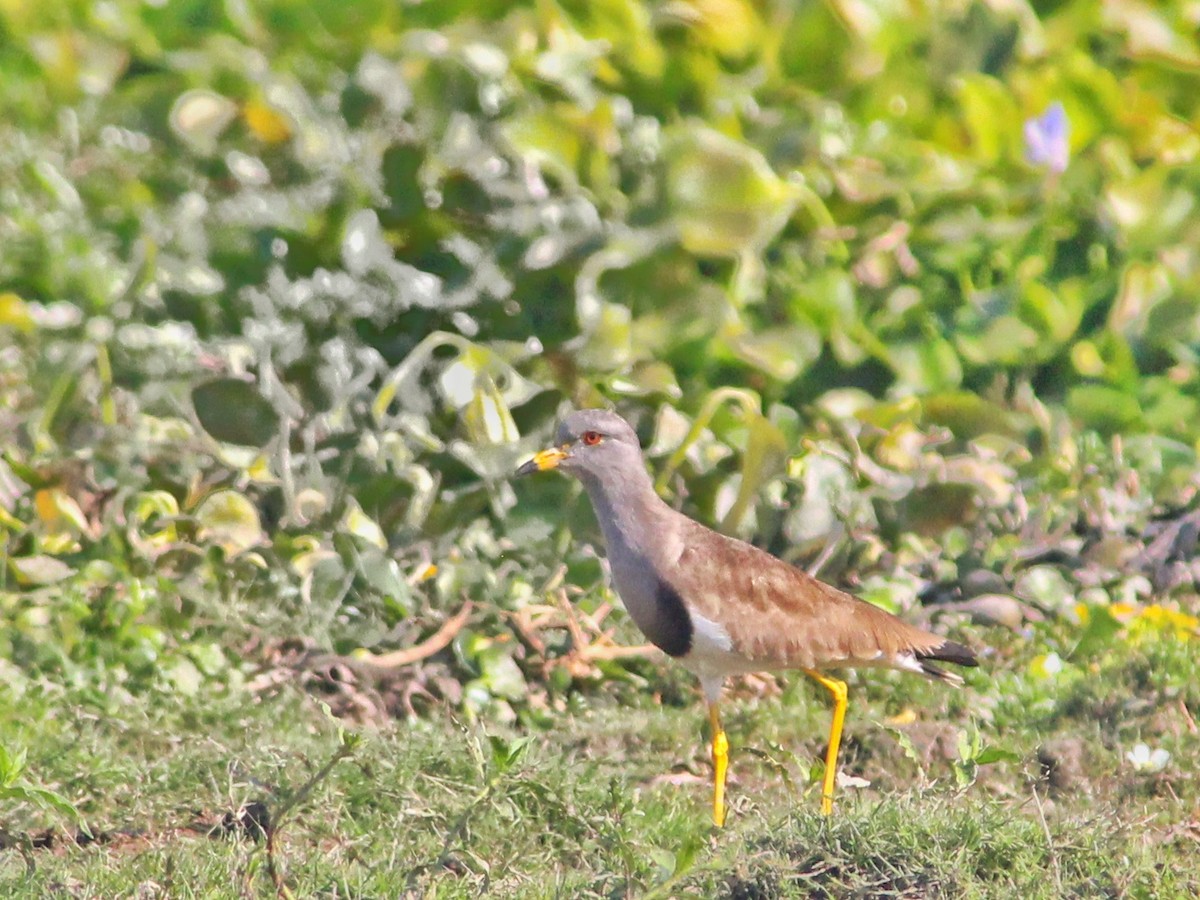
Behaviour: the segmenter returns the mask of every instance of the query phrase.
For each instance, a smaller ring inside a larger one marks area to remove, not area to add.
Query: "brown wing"
[[[722,626],[729,636],[735,652],[765,668],[817,668],[833,665],[877,662],[886,665],[898,656],[935,658],[947,640],[914,627],[883,610],[828,585],[750,544],[716,533],[689,519],[689,530],[695,529],[683,543],[686,548],[671,570],[670,582],[698,613]]]

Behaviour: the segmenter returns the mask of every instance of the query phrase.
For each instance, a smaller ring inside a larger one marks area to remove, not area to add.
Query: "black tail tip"
[[[979,664],[974,652],[964,645],[956,642],[947,640],[940,645],[930,650],[916,653],[916,658],[920,661],[940,661],[966,667],[975,667]]]

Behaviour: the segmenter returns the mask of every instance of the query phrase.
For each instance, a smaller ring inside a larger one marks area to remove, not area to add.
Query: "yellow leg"
[[[828,677],[816,671],[805,669],[805,673],[820,683],[833,695],[834,707],[826,757],[826,765],[822,791],[821,809],[822,815],[831,815],[833,806],[833,795],[836,782],[837,762],[843,725],[847,706],[848,691],[846,683],[840,680]]]
[[[722,727],[716,702],[708,704],[712,741],[713,781],[714,788],[713,811],[714,826],[723,827],[726,817],[725,798],[725,787],[728,762],[728,740]]]

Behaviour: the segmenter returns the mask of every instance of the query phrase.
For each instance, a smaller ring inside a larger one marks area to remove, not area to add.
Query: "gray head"
[[[561,422],[556,432],[554,446],[540,452],[516,471],[520,475],[556,468],[580,478],[584,483],[638,480],[649,480],[642,460],[639,442],[633,428],[616,413],[603,409],[585,409],[571,412]]]

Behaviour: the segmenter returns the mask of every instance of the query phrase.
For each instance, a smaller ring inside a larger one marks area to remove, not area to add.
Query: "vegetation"
[[[1196,554],[1200,472],[1200,110],[1195,5],[1183,2],[879,4],[761,0],[482,2],[0,3],[0,866],[4,896],[470,896],[486,888],[502,896],[1196,896],[1200,631]],[[982,650],[984,665],[961,693],[887,673],[854,675],[845,769],[854,780],[829,823],[815,813],[826,711],[801,677],[750,677],[732,685],[733,815],[723,833],[708,826],[705,739],[689,677],[646,652],[606,585],[588,504],[565,478],[510,484],[511,470],[546,441],[562,408],[612,401],[639,426],[661,492],[690,513]]]

